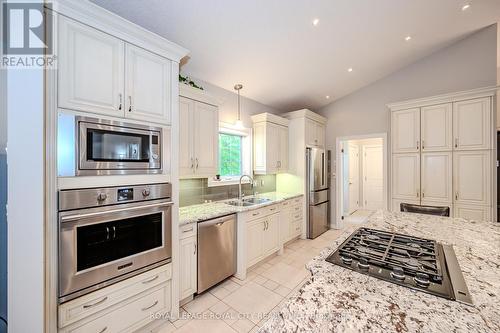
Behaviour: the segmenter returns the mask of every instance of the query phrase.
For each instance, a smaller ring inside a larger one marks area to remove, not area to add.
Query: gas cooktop
[[[469,304],[473,304],[466,285],[452,246],[440,244],[433,240],[426,239],[374,229],[364,228],[359,228],[328,257],[326,261],[354,271],[434,295]]]

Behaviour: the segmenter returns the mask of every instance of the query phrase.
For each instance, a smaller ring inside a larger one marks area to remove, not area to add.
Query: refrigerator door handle
[[[322,161],[321,159],[322,167],[322,186],[326,185],[325,184],[325,155],[326,154],[322,153]]]

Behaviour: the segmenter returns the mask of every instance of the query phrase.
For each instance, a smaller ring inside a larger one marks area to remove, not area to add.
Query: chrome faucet
[[[253,178],[248,175],[243,175],[240,177],[239,184],[239,197],[238,195],[239,200],[242,200],[243,196],[242,189],[242,180],[245,176],[246,177],[251,181],[252,190],[254,190],[254,182]]]

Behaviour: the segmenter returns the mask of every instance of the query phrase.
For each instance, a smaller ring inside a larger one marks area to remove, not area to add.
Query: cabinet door
[[[121,117],[124,115],[124,42],[112,36],[64,17],[59,16],[59,36],[58,107]]]
[[[179,275],[180,282],[180,298],[181,300],[194,294],[197,290],[197,246],[196,248],[197,241],[196,237],[188,237],[190,238],[180,239],[180,277]]]
[[[458,102],[453,104],[453,120],[454,150],[465,150],[488,149],[490,146],[491,134],[491,113],[490,98],[483,98],[479,99]]]
[[[214,106],[199,102],[195,102],[193,128],[194,144],[195,173],[199,176],[211,177],[218,173],[219,128],[218,117],[218,108]]]
[[[463,205],[455,205],[455,212],[454,217],[458,217],[471,220],[480,221],[491,221],[491,208],[486,206]]]
[[[455,152],[453,161],[454,199],[456,204],[471,204],[490,205],[490,200],[491,185],[490,176],[491,172],[490,155],[490,151],[463,151],[461,152]]]
[[[282,243],[286,242],[288,240],[289,234],[289,230],[291,221],[290,217],[292,212],[291,213],[290,207],[291,201],[287,201],[282,204],[282,206],[280,210],[280,239]]]
[[[271,174],[278,172],[280,160],[280,126],[269,122],[266,125],[266,143],[265,147],[266,151],[266,173]]]
[[[288,170],[288,165],[289,153],[288,149],[289,135],[288,127],[282,126],[278,126],[279,128],[279,171],[282,172],[287,172]]]
[[[318,146],[317,129],[317,125],[315,121],[306,118],[305,121],[305,133],[306,145],[313,146]]]
[[[179,140],[180,144],[179,149],[179,172],[180,176],[189,176],[193,175],[194,171],[193,142],[193,123],[194,105],[194,101],[180,96],[179,103]]]
[[[415,153],[411,154],[393,154],[392,172],[393,176],[392,181],[392,192],[393,198],[413,200],[420,200],[420,153]]]
[[[325,143],[326,129],[324,124],[316,123],[316,135],[317,145],[321,147],[324,147]]]
[[[421,158],[421,199],[427,201],[447,202],[452,203],[452,152],[434,152],[432,153],[422,153]]]
[[[248,222],[246,227],[247,259],[247,267],[248,267],[254,264],[262,257],[263,253],[263,236],[265,225],[264,220],[260,219],[252,222]]]
[[[126,117],[134,119],[161,123],[166,124],[170,124],[171,98],[171,61],[141,48],[126,44],[126,92],[127,102]]]
[[[391,130],[392,144],[392,152],[395,153],[418,152],[420,149],[420,109],[418,108],[412,109],[392,112]]]
[[[452,146],[453,135],[452,132],[452,104],[450,103],[424,107],[421,110],[421,141],[422,151],[452,151]]]
[[[279,246],[279,214],[274,214],[269,216],[265,220],[264,224],[265,229],[263,233],[263,254],[266,255],[276,251]]]
[[[253,123],[253,156],[254,172],[260,174],[266,173],[266,127],[264,121],[259,123]]]

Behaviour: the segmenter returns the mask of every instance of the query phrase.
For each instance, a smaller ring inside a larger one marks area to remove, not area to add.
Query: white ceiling
[[[243,83],[242,95],[282,110],[291,110],[305,107],[315,109],[331,102],[397,70],[481,28],[500,20],[500,0],[294,0],[141,0],[91,0],[96,3],[190,50],[190,58],[181,71],[231,91],[235,83]],[[470,3],[472,7],[465,11],[460,10],[465,3]],[[319,24],[315,27],[312,23],[314,18],[319,18]],[[403,41],[406,35],[413,36],[410,42]],[[350,67],[354,68],[351,74],[346,70]]]

